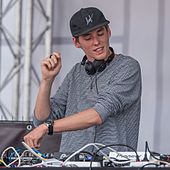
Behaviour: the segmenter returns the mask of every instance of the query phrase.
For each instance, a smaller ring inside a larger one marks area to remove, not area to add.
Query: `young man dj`
[[[79,48],[84,51],[84,56],[81,63],[77,63],[67,75],[59,88],[56,92],[54,96],[50,97],[51,89],[55,77],[59,74],[61,67],[61,60],[62,56],[59,52],[55,52],[43,60],[41,65],[42,73],[42,79],[40,85],[35,107],[34,120],[36,128],[24,137],[24,141],[31,147],[39,147],[42,137],[47,134],[52,134],[56,132],[62,132],[62,136],[60,148],[60,152],[73,152],[79,149],[85,145],[93,142],[105,144],[125,144],[137,149],[140,115],[141,93],[141,73],[139,63],[131,57],[120,54],[115,54],[113,49],[110,45],[109,40],[111,36],[111,31],[109,25],[110,21],[108,21],[100,10],[94,7],[89,7],[85,8],[82,8],[71,17],[70,26],[73,42],[76,48]],[[119,147],[116,149],[124,151],[129,149],[124,147]]]

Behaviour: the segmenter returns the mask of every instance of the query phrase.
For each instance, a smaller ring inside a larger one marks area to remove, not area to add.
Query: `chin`
[[[107,58],[108,57],[106,52],[102,52],[101,54],[94,53],[90,56],[93,56],[89,58],[93,58],[95,61],[95,59],[98,60],[103,60]]]
[[[97,61],[98,60],[102,60],[107,58],[107,54],[106,53],[102,53],[102,54],[96,56]]]

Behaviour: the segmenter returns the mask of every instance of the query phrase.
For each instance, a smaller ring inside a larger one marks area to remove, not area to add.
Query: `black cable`
[[[147,141],[147,149],[151,156],[155,159],[160,161],[160,159],[159,159],[156,157],[155,157],[154,153],[155,152],[150,151],[149,146]],[[161,155],[159,153],[155,153],[156,154],[159,156]]]
[[[144,157],[142,161],[149,161],[147,157],[148,145],[147,140],[145,143],[145,152]]]
[[[92,170],[92,163],[95,159],[97,155],[98,152],[103,149],[114,146],[122,146],[130,148],[131,150],[135,152],[136,156],[136,161],[140,161],[139,156],[137,153],[137,151],[132,147],[125,144],[109,144],[111,145],[106,145],[98,149],[94,154],[90,163],[90,165],[89,170]]]
[[[162,160],[161,157],[161,156],[164,155],[156,152],[151,151],[149,148],[148,142],[146,140],[146,146],[148,151],[153,158],[159,161],[160,161],[163,161],[169,163],[169,162]],[[163,164],[165,165],[167,163],[162,163]],[[155,157],[158,156],[160,157],[160,158]],[[160,162],[160,166],[161,164],[161,162]],[[154,163],[153,162],[153,164],[154,164]],[[158,164],[157,163],[157,165],[158,165]]]
[[[139,168],[138,170],[141,170],[148,166],[153,165],[157,166],[155,167],[161,166],[155,163],[149,163],[147,164],[146,164]]]
[[[106,145],[100,148],[96,151],[94,156],[97,155],[98,152],[103,149],[108,147],[117,146],[122,146],[130,148],[131,150],[135,152],[136,156],[136,161],[140,161],[139,156],[137,153],[137,151],[132,147],[125,144],[109,144],[111,145]]]

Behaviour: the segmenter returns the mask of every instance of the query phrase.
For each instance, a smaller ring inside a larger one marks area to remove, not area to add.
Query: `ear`
[[[108,34],[110,38],[111,36],[111,30],[109,26],[108,27]]]
[[[72,37],[73,44],[74,44],[76,48],[81,48],[81,46],[78,40],[78,38]]]

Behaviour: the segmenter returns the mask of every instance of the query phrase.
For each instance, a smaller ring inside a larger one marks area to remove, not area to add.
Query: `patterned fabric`
[[[60,149],[61,152],[73,152],[79,149],[88,143],[97,142],[95,143],[110,144],[125,144],[134,148],[137,149],[140,116],[141,94],[141,72],[139,63],[131,57],[120,54],[116,54],[113,60],[109,63],[104,71],[98,72],[94,75],[88,75],[85,71],[84,67],[81,63],[77,63],[67,75],[64,80],[62,84],[51,99],[51,117],[54,119],[58,119],[84,110],[90,108],[94,108],[100,115],[103,121],[103,124],[96,126],[91,127],[86,129],[68,132],[63,132],[62,137]],[[131,149],[124,147],[113,147],[120,151],[127,151]],[[34,118],[35,125],[42,123]]]

